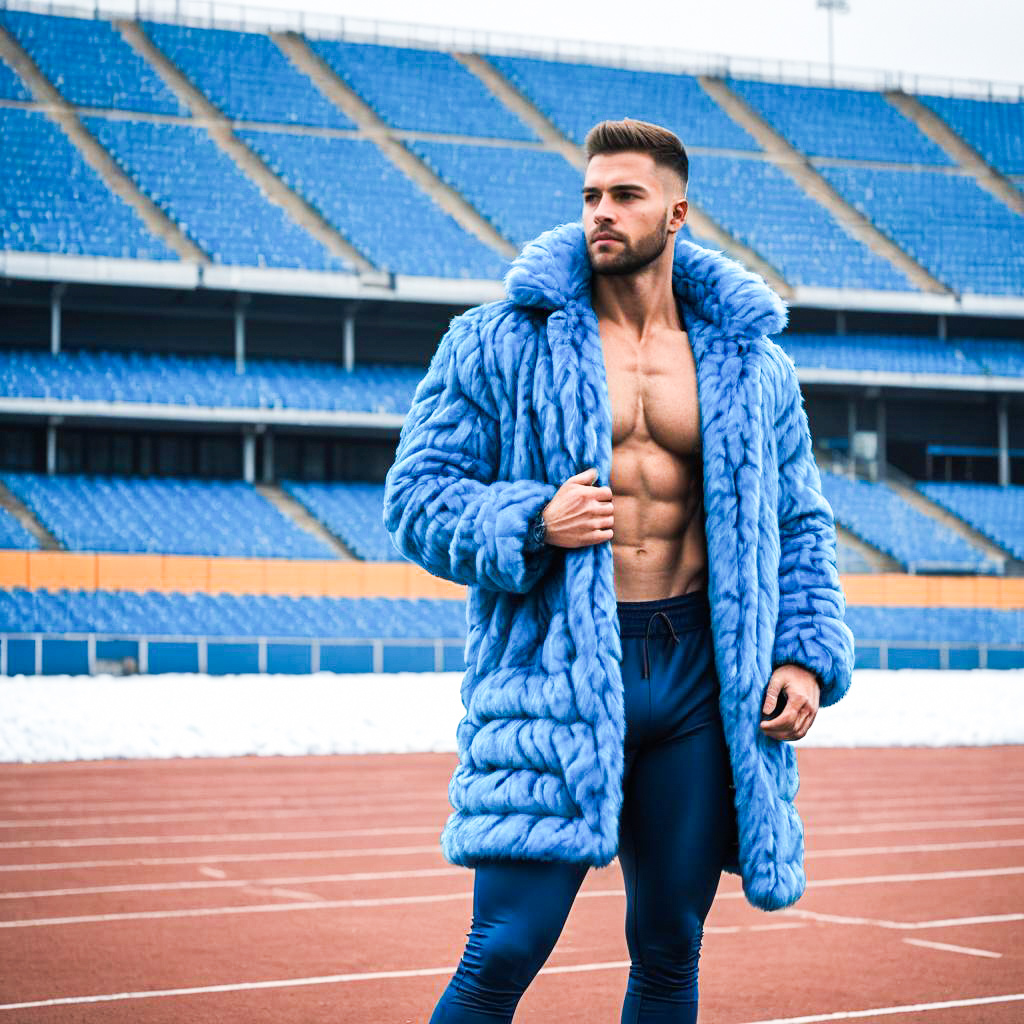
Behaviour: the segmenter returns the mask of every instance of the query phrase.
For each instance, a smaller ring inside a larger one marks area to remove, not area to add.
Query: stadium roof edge
[[[42,0],[0,0],[0,8],[83,18],[141,18],[178,24],[248,31],[296,31],[310,38],[327,38],[428,49],[525,56],[576,63],[584,62],[631,69],[742,78],[759,78],[771,81],[879,90],[900,89],[909,92],[959,96],[1024,98],[1024,83],[917,74],[905,71],[837,65],[833,68],[826,62],[783,60],[681,50],[676,48],[623,45],[476,29],[342,16],[285,7],[261,6],[246,7],[223,0],[96,0],[87,9]]]

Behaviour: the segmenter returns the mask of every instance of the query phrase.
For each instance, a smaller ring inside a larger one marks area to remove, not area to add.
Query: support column
[[[948,340],[948,325],[947,316],[944,314],[939,314],[937,324],[937,332],[939,340],[944,342]]]
[[[999,485],[1005,487],[1009,486],[1010,480],[1009,448],[1008,413],[1008,397],[1005,393],[997,397],[998,478]]]
[[[62,299],[66,289],[66,284],[60,282],[52,287],[50,298],[50,314],[51,354],[57,355],[61,352],[62,336]]]
[[[256,437],[255,432],[250,428],[246,428],[243,432],[243,478],[246,483],[251,484],[255,483],[255,459]]]
[[[59,417],[50,417],[47,422],[46,435],[46,471],[48,475],[54,475],[57,470],[57,427],[61,421]]]
[[[856,398],[850,397],[847,401],[847,424],[848,446],[848,476],[852,479],[856,479],[854,451],[855,437],[857,425],[857,419]]]
[[[274,450],[274,433],[268,429],[263,435],[262,481],[266,484],[274,483],[275,477]]]
[[[836,331],[837,335],[844,335],[847,333],[846,320],[846,313],[842,310],[836,311]]]
[[[249,296],[240,294],[236,296],[234,311],[234,327],[235,365],[236,374],[245,374],[245,308],[249,301]]]
[[[351,372],[354,367],[355,321],[355,305],[347,307],[343,323],[343,361],[346,372]]]
[[[883,395],[879,395],[877,399],[876,412],[876,478],[880,481],[885,479],[886,475],[887,451],[886,419],[886,409]]]

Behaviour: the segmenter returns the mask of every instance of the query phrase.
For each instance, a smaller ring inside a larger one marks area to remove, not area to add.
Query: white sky
[[[621,4],[603,4],[598,0],[507,0],[501,3],[484,0],[375,0],[302,0],[253,3],[238,0],[215,5],[225,12],[272,7],[326,13],[358,19],[370,16],[382,20],[641,46],[663,46],[683,50],[778,60],[828,62],[827,12],[816,9],[816,0],[673,0],[630,0]],[[947,77],[1024,83],[1024,2],[1020,0],[975,0],[951,2],[940,0],[849,0],[849,13],[835,15],[835,65]],[[182,5],[197,11],[208,6],[200,0],[181,0]],[[92,0],[62,0],[63,4],[92,7]],[[144,5],[162,6],[170,0],[143,0]],[[133,0],[100,0],[101,4],[130,4]]]

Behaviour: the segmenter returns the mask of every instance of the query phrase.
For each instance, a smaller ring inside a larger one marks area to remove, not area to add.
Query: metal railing
[[[631,69],[758,79],[795,84],[813,84],[958,96],[1009,99],[1024,99],[1024,83],[914,73],[905,71],[837,65],[832,69],[827,62],[758,58],[693,51],[667,47],[649,47],[417,23],[392,22],[283,8],[249,6],[224,0],[95,0],[90,4],[75,5],[44,0],[0,0],[0,8],[82,17],[148,19],[202,27],[215,27],[246,31],[295,31],[311,37],[486,54],[537,57]]]

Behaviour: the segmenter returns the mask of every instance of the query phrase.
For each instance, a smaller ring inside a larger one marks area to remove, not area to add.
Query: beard
[[[657,228],[634,244],[626,240],[622,240],[622,250],[614,259],[597,264],[591,254],[590,258],[593,273],[608,276],[624,276],[636,273],[654,262],[663,252],[668,242],[669,235],[667,224],[663,221]]]

